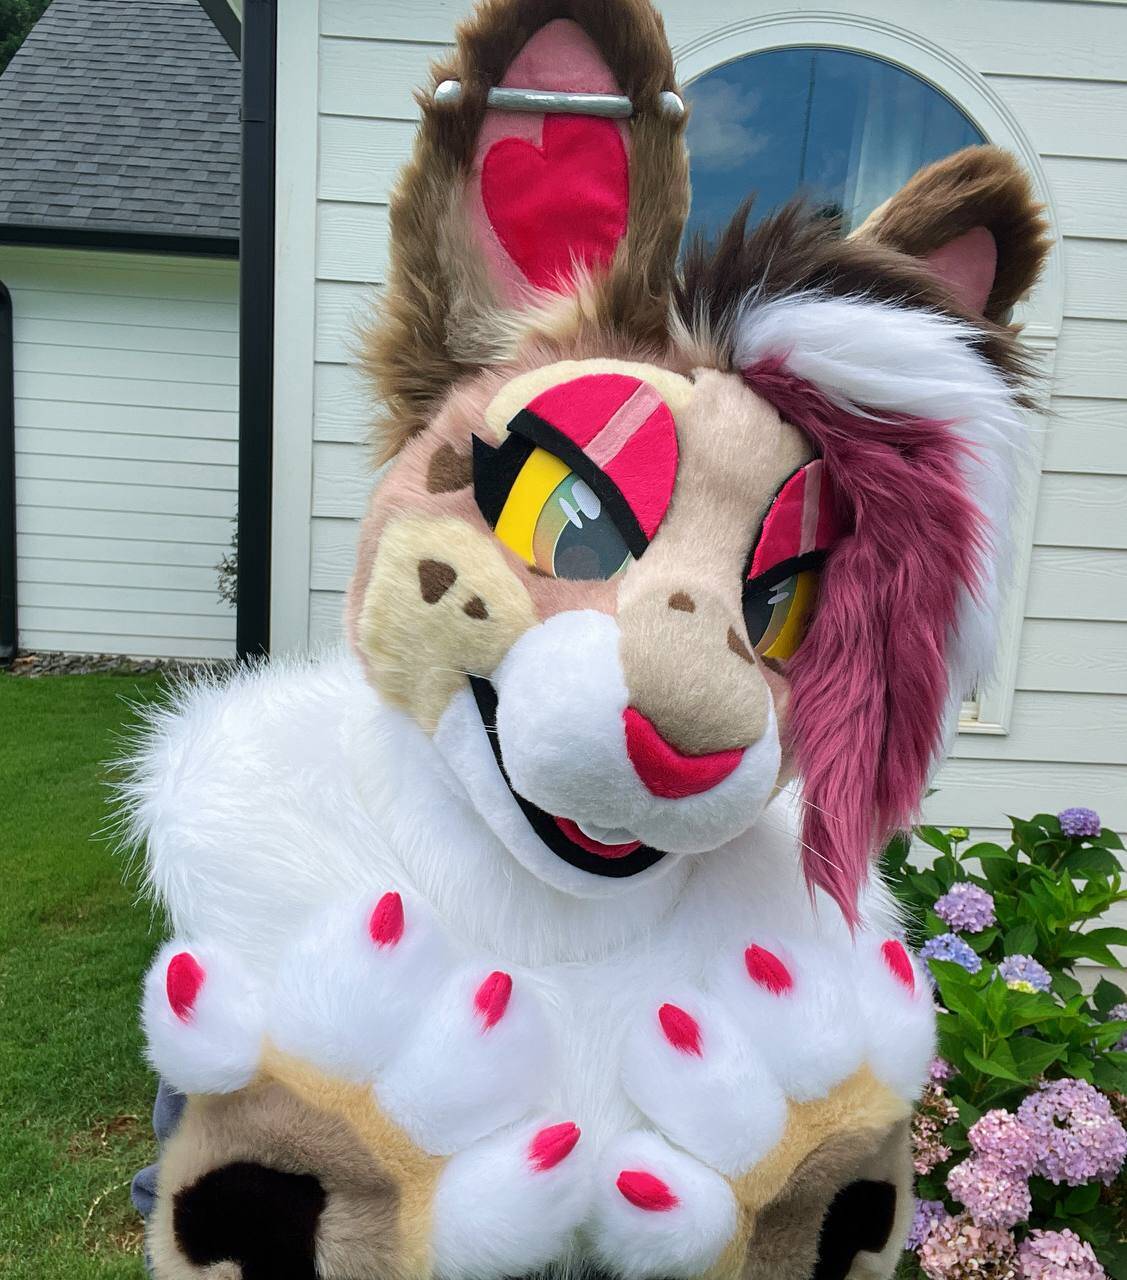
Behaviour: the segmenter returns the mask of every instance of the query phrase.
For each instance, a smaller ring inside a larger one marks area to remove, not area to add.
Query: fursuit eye
[[[580,580],[606,580],[623,571],[632,557],[620,530],[596,492],[561,460],[543,448],[534,448],[520,468],[493,528],[499,540],[531,565],[556,578]]]
[[[819,575],[815,568],[796,572],[785,578],[773,582],[749,581],[745,587],[743,601],[744,620],[750,643],[761,657],[784,661],[793,656],[805,635],[816,603]]]

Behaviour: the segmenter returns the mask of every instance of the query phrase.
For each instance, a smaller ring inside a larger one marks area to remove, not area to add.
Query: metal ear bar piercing
[[[495,87],[489,90],[487,104],[492,109],[541,114],[568,114],[620,119],[631,118],[635,111],[629,97],[608,94],[544,91],[520,88]],[[438,106],[455,106],[462,100],[462,84],[456,80],[444,80],[435,89],[433,99]],[[674,120],[680,120],[685,114],[685,106],[681,97],[673,91],[663,91],[658,98],[658,111]]]

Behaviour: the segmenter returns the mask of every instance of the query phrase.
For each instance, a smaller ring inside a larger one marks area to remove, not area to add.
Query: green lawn
[[[104,675],[29,679],[0,675],[0,857],[4,873],[0,900],[0,1273],[8,1280],[135,1280],[142,1275],[140,1229],[127,1197],[130,1174],[152,1157],[149,1117],[154,1081],[141,1056],[137,1017],[139,981],[158,940],[146,909],[134,906],[134,891],[121,884],[122,865],[98,833],[108,820],[107,764],[121,749],[117,734],[134,718],[126,702],[153,698],[160,678]]]

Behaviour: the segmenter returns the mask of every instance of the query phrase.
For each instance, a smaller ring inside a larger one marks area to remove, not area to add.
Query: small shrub
[[[906,917],[909,939],[927,960],[934,979],[940,1051],[913,1126],[918,1212],[900,1274],[908,1280],[995,1277],[999,1280],[1127,1280],[1127,993],[1105,978],[1087,995],[1074,972],[1081,960],[1123,970],[1111,948],[1127,945],[1127,929],[1098,925],[1111,906],[1127,899],[1120,880],[1122,842],[1091,810],[1073,809],[1025,820],[1013,818],[1011,844],[970,843],[967,830],[920,827],[915,836],[938,854],[930,866],[916,865],[908,836],[896,837],[883,854],[882,870]]]

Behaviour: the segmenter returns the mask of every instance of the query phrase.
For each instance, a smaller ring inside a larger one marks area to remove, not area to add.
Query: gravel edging
[[[139,676],[159,672],[175,676],[223,672],[235,665],[233,660],[198,660],[151,658],[130,658],[112,654],[24,653],[17,656],[6,672],[13,676],[27,678],[61,675],[109,674],[127,676]]]

